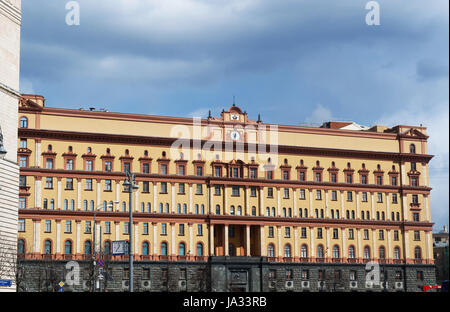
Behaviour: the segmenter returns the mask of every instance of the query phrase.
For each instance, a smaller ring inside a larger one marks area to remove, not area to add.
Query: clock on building
[[[237,131],[232,131],[231,134],[231,139],[237,141],[235,140],[239,140],[240,136],[239,132]]]
[[[238,119],[239,121],[239,115],[235,114],[231,114],[230,117],[231,115],[231,120],[237,121]]]

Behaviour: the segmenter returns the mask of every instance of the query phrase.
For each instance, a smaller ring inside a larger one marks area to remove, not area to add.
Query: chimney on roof
[[[89,110],[91,111],[95,111],[95,107],[90,107]]]

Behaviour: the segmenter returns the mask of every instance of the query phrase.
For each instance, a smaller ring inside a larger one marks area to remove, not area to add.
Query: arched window
[[[84,253],[85,255],[89,255],[92,254],[92,245],[90,240],[86,240],[88,241],[85,241],[84,246]]]
[[[185,204],[183,204],[183,213],[186,214],[187,212],[187,205]]]
[[[75,210],[75,201],[73,200],[71,200],[70,204],[70,208],[72,211]]]
[[[205,214],[205,207],[203,203],[201,206],[201,214]]]
[[[239,205],[237,209],[237,215],[240,215],[238,216],[242,215],[242,207]]]
[[[159,208],[161,214],[162,212],[163,214],[163,203],[160,203],[160,210]]]
[[[145,212],[145,203],[143,202],[141,202],[141,212]]]
[[[365,246],[364,249],[364,259],[370,259],[370,248],[369,246]]]
[[[399,247],[395,247],[394,250],[394,259],[398,260],[399,258],[400,260],[400,249]]]
[[[107,255],[111,254],[111,245],[110,241],[105,241],[104,244],[103,253]]]
[[[333,258],[336,259],[340,258],[340,250],[338,245],[335,245],[333,248]]]
[[[94,208],[95,205],[93,200],[91,200],[90,203],[90,210],[93,211],[94,211],[94,210],[95,206]]]
[[[45,198],[43,202],[43,208],[46,209],[48,208],[48,200]]]
[[[230,213],[231,215],[235,215],[235,207],[232,205],[230,208]]]
[[[272,207],[272,216],[275,216],[276,215],[276,211],[274,207]]]
[[[352,245],[348,247],[350,248],[349,249],[348,256],[350,259],[354,259],[355,257],[355,249],[353,245]]]
[[[167,256],[167,244],[166,242],[162,242],[161,245],[161,256]]]
[[[179,246],[179,256],[185,256],[185,245],[184,243],[180,243]]]
[[[266,209],[266,215],[269,216],[270,216],[270,209],[268,206]]]
[[[47,254],[51,254],[52,252],[52,242],[49,240],[45,240],[44,245],[44,253]]]
[[[307,218],[308,216],[308,211],[306,207],[304,210],[304,218]]]
[[[20,128],[28,128],[28,120],[27,118],[23,116],[23,117],[20,118]]]
[[[113,201],[110,201],[108,206],[109,210],[109,211],[113,211],[113,207],[114,207]]]
[[[199,214],[199,205],[197,204],[195,204],[195,214]]]
[[[25,241],[23,239],[19,239],[18,242],[18,248],[17,250],[18,254],[24,254],[25,252]]]
[[[64,210],[68,210],[68,201],[66,198],[64,201]]]
[[[70,240],[66,240],[65,243],[64,248],[66,256],[67,255],[71,255],[72,253],[72,242]]]
[[[414,255],[415,259],[422,259],[421,250],[422,249],[418,246],[416,246],[414,250]]]
[[[288,208],[288,217],[292,217],[292,209],[290,208]]]
[[[143,242],[142,245],[142,255],[149,255],[149,243],[147,242]]]
[[[291,246],[288,244],[287,243],[284,247],[284,257],[290,258],[291,256]]]
[[[220,215],[220,205],[217,204],[216,207],[216,214],[219,215]]]
[[[179,202],[177,205],[177,213],[179,213],[180,215],[181,211],[181,205]]]
[[[53,210],[54,210],[55,206],[55,202],[54,199],[51,199],[50,202],[50,209]]]
[[[322,245],[318,245],[317,250],[317,258],[324,258],[324,252],[323,247]]]
[[[165,212],[168,213],[169,213],[169,204],[167,203],[166,202],[165,209],[166,207]]]
[[[122,211],[125,212],[126,212],[127,208],[126,207],[126,203],[124,200],[122,203]]]
[[[286,208],[283,208],[283,217],[286,217],[287,215]]]
[[[231,243],[230,242],[228,248],[229,254],[229,256],[234,256],[234,245]]]
[[[299,218],[302,218],[302,210],[303,212],[302,208],[299,208]]]
[[[147,212],[150,213],[151,211],[151,204],[149,201],[147,204]]]
[[[379,258],[381,259],[385,259],[385,248],[384,246],[380,246],[379,249]]]
[[[301,258],[307,258],[308,256],[307,246],[304,243],[301,247]]]
[[[88,209],[88,202],[89,201],[85,200],[83,202],[83,207],[84,211],[87,211]]]
[[[268,247],[268,257],[274,257],[274,246],[273,244],[269,244]]]
[[[107,201],[104,201],[103,204],[103,209],[106,213],[107,209]]]
[[[196,247],[197,253],[196,251],[196,256],[203,256],[203,245],[201,243],[197,243]]]
[[[416,149],[414,144],[410,144],[410,153],[414,153],[412,154],[416,153]]]

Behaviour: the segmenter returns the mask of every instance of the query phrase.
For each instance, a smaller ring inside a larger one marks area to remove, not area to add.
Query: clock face
[[[239,116],[235,114],[231,114],[231,120],[236,120],[234,121],[239,120]]]
[[[237,131],[232,131],[231,134],[231,139],[234,140],[239,140],[240,136],[239,132]]]

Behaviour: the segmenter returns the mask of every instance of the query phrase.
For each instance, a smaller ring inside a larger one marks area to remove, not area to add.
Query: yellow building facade
[[[343,130],[341,123],[331,122],[321,128],[265,124],[260,120],[249,120],[247,114],[234,105],[217,117],[202,119],[141,115],[89,110],[76,110],[45,107],[43,96],[22,95],[19,107],[18,161],[20,166],[19,254],[28,259],[90,259],[95,245],[96,252],[111,254],[112,241],[128,240],[129,194],[123,187],[127,169],[135,174],[139,190],[133,193],[133,252],[136,260],[205,261],[211,256],[267,257],[269,262],[284,263],[365,263],[371,261],[390,264],[433,264],[428,164],[432,157],[427,152],[426,128],[417,126],[375,127],[365,130]],[[109,256],[113,261],[125,256]]]

